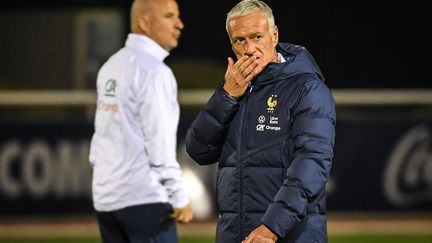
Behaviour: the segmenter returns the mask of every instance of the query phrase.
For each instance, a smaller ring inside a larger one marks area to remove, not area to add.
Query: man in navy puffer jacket
[[[332,165],[336,117],[334,100],[315,61],[304,47],[286,43],[278,43],[278,30],[274,23],[272,11],[264,2],[256,0],[243,0],[228,13],[226,26],[237,61],[228,58],[228,65],[223,86],[217,88],[205,107],[199,114],[188,130],[186,140],[188,154],[199,164],[206,165],[219,162],[217,178],[217,196],[219,212],[216,239],[217,243],[258,242],[327,242],[326,211],[326,184]]]

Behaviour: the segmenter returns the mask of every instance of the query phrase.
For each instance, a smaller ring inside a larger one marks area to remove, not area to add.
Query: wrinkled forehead
[[[254,13],[247,15],[238,17],[231,19],[228,23],[228,32],[231,37],[234,33],[234,35],[239,32],[262,31],[268,31],[270,26],[269,25],[268,20],[266,17],[259,13]]]

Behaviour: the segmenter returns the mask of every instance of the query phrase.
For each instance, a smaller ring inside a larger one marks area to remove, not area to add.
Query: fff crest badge
[[[277,95],[271,95],[267,100],[267,112],[269,113],[273,113],[277,104],[278,103],[276,99],[277,97]]]

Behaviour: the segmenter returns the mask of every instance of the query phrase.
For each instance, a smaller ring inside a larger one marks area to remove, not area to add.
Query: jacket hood
[[[267,85],[267,84],[287,79],[294,76],[307,73],[314,74],[321,80],[324,81],[324,78],[320,69],[312,55],[308,52],[306,48],[301,46],[288,43],[278,43],[275,50],[279,53],[285,58],[286,62],[282,63],[269,63],[259,75],[252,81],[256,87]]]

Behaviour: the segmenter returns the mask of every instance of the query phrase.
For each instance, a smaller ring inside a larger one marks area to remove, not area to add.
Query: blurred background
[[[357,218],[421,219],[426,230],[432,232],[432,106],[432,82],[430,72],[429,10],[418,1],[401,2],[371,1],[289,1],[266,0],[273,10],[281,41],[305,46],[316,59],[335,97],[337,105],[337,121],[335,155],[332,171],[327,190],[329,214],[336,220],[346,216]],[[129,30],[129,12],[130,0],[22,0],[6,2],[0,9],[0,215],[4,227],[12,219],[28,220],[46,218],[92,218],[93,212],[91,197],[91,173],[88,161],[89,143],[92,135],[95,104],[95,81],[98,70],[108,57],[123,46]],[[216,86],[222,83],[228,56],[233,56],[225,28],[226,13],[238,1],[204,1],[178,0],[185,27],[179,45],[166,60],[178,79],[181,119],[178,133],[178,158],[185,172],[193,200],[197,222],[213,222],[217,216],[213,197],[214,193],[216,165],[203,167],[196,165],[185,152],[184,145],[185,132]]]

